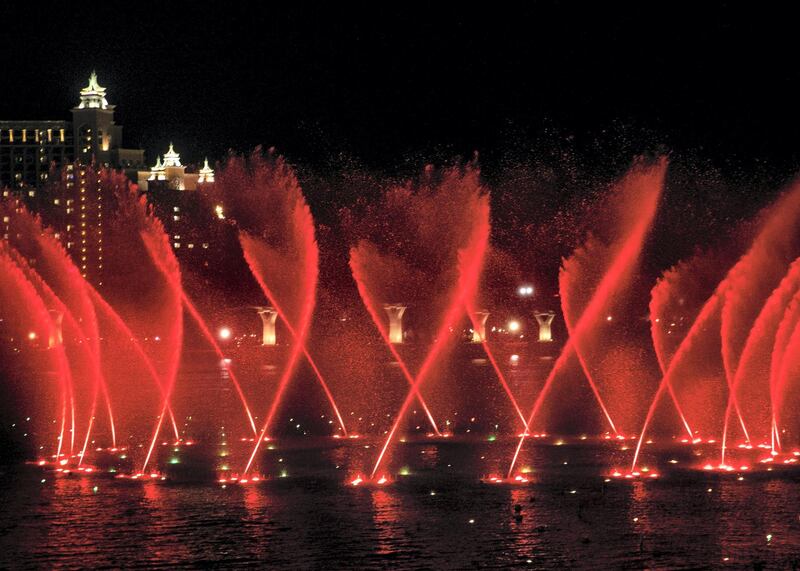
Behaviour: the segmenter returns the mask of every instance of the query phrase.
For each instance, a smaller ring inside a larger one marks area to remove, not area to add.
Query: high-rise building
[[[127,149],[122,146],[122,127],[114,122],[114,106],[108,103],[106,89],[98,84],[97,75],[93,72],[86,87],[80,90],[78,103],[71,111],[73,121],[0,121],[0,185],[4,198],[20,198],[29,208],[41,214],[46,224],[52,227],[85,277],[98,286],[102,285],[103,263],[103,237],[104,215],[109,213],[109,205],[115,188],[126,183],[125,176],[112,171],[102,175],[100,166],[123,170],[127,178],[135,178],[138,169],[144,166],[144,151],[140,149]]]
[[[99,85],[96,74],[92,72],[87,87],[81,89],[79,102],[72,110],[72,121],[56,120],[42,120],[0,121],[0,187],[7,187],[18,191],[27,187],[39,188],[46,183],[53,167],[58,168],[75,161],[87,165],[93,162],[97,165],[122,169],[131,180],[135,180],[137,171],[145,165],[143,149],[127,149],[122,146],[122,127],[114,122],[114,106],[107,103],[106,88]]]
[[[84,276],[97,286],[103,286],[105,239],[109,216],[113,214],[115,193],[135,180],[162,220],[176,254],[182,259],[207,267],[211,253],[210,244],[215,232],[204,225],[192,224],[209,216],[212,222],[223,217],[218,213],[204,212],[205,206],[194,191],[214,181],[214,172],[206,161],[201,169],[183,164],[172,144],[151,169],[145,165],[143,149],[129,149],[122,146],[122,127],[114,122],[114,105],[109,104],[106,88],[101,86],[94,71],[86,87],[80,90],[78,103],[71,111],[72,121],[0,121],[0,191],[5,199],[18,200],[37,213],[61,241]],[[9,233],[7,220],[0,223],[0,236]]]

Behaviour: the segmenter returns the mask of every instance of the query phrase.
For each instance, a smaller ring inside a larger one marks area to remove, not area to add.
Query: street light
[[[534,290],[533,286],[527,285],[519,285],[517,292],[520,297],[530,297],[534,294]]]
[[[218,334],[219,338],[223,340],[228,340],[231,336],[231,330],[227,327],[223,327],[219,329]]]

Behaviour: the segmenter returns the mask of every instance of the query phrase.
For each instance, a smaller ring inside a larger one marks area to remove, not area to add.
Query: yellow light
[[[224,211],[222,205],[216,205],[214,209],[216,215],[218,219],[225,219]]]
[[[508,323],[508,329],[511,333],[516,332],[520,330],[520,324],[517,320],[513,320]]]
[[[28,333],[28,339],[30,340],[34,340],[37,338],[37,334],[34,332],[32,331]]]

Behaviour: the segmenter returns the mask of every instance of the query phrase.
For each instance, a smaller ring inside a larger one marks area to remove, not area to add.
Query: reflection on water
[[[603,474],[612,465],[613,453],[599,445],[530,446],[524,465],[532,468],[529,486],[485,485],[477,479],[501,465],[515,443],[513,439],[490,442],[405,442],[392,459],[395,483],[383,488],[344,486],[347,474],[369,465],[377,441],[365,439],[354,442],[294,445],[278,441],[262,460],[270,479],[255,485],[204,483],[137,482],[103,477],[65,476],[26,466],[0,476],[0,567],[95,567],[209,565],[253,567],[431,568],[512,567],[658,567],[751,566],[760,562],[779,569],[793,566],[800,551],[800,473],[748,474],[743,478],[675,469],[652,481],[605,481]],[[287,470],[288,477],[278,477],[278,470]]]

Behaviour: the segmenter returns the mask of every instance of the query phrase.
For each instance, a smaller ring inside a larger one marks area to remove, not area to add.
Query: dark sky
[[[372,7],[346,8],[334,3],[325,8],[229,2],[212,7],[200,2],[91,3],[83,7],[6,1],[0,9],[0,59],[2,72],[0,114],[3,119],[67,118],[90,71],[95,68],[125,129],[128,146],[144,145],[151,160],[172,139],[187,159],[218,158],[229,148],[246,150],[258,144],[276,147],[294,160],[313,164],[344,152],[373,167],[385,168],[442,157],[500,154],[552,133],[590,149],[593,145],[650,150],[661,144],[673,150],[697,152],[711,159],[753,164],[763,161],[794,170],[800,144],[800,64],[795,17],[772,8],[766,15],[722,4],[715,6],[645,2],[612,8],[609,2],[591,8],[579,3],[530,3],[523,7],[490,3],[479,10],[462,5],[447,9],[425,5],[373,3]]]

